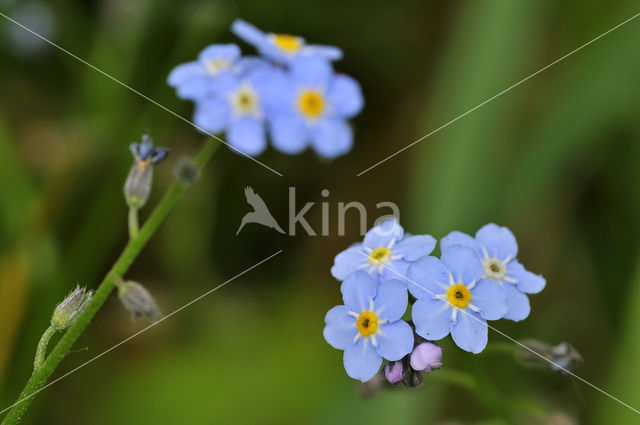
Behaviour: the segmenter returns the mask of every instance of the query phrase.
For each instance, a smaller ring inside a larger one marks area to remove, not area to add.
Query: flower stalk
[[[137,237],[130,239],[116,261],[101,282],[94,295],[83,310],[68,328],[50,354],[33,373],[20,395],[3,421],[2,425],[18,424],[33,400],[35,394],[43,388],[50,376],[65,357],[107,299],[115,287],[115,279],[122,277],[157,230],[186,189],[188,185],[176,178],[139,231]],[[219,145],[207,139],[194,159],[198,171],[202,169],[210,159]]]

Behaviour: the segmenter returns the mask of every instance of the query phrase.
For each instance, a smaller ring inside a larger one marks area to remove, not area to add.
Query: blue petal
[[[508,276],[517,280],[517,288],[522,292],[532,294],[539,293],[546,286],[546,280],[541,275],[537,275],[526,270],[522,264],[512,259],[507,265],[507,274]]]
[[[416,262],[411,263],[407,271],[407,276],[409,281],[408,288],[412,295],[419,299],[429,299],[436,295],[446,293],[449,286],[449,272],[445,265],[438,259],[432,256],[419,258]]]
[[[296,57],[291,63],[291,75],[296,86],[307,88],[326,89],[330,81],[333,74],[333,70],[330,63],[321,58],[315,57]]]
[[[221,99],[214,98],[204,101],[196,105],[196,109],[194,115],[194,122],[200,131],[204,130],[206,132],[214,134],[221,132],[225,129],[229,119],[229,106],[227,102]]]
[[[178,65],[171,71],[168,77],[167,82],[170,86],[176,88],[183,84],[187,83],[195,77],[199,77],[205,74],[205,71],[200,63],[195,61]]]
[[[230,145],[247,155],[254,156],[263,152],[267,145],[265,134],[264,124],[253,117],[245,116],[233,121],[227,131],[227,135]]]
[[[530,305],[528,297],[517,289],[515,285],[504,282],[503,287],[504,291],[507,297],[508,310],[503,318],[518,322],[528,317],[530,310]]]
[[[266,34],[251,24],[245,21],[240,19],[236,19],[233,23],[231,27],[231,31],[237,36],[246,42],[255,46],[262,46],[268,42]]]
[[[374,309],[379,318],[392,322],[399,320],[403,316],[406,311],[408,303],[408,298],[406,286],[404,283],[398,280],[385,280],[387,281],[382,281],[378,288],[376,297],[374,299]]]
[[[465,350],[476,354],[482,351],[486,346],[488,339],[488,328],[485,320],[480,317],[477,313],[472,313],[468,309],[458,312],[455,322],[451,323],[451,334],[453,339],[457,346]]]
[[[352,311],[358,313],[369,310],[371,301],[375,298],[377,290],[377,279],[362,271],[358,271],[349,275],[344,281],[341,286],[341,291],[343,295],[343,299],[346,306],[350,307]]]
[[[456,231],[452,231],[448,235],[441,239],[440,243],[441,251],[453,245],[460,245],[470,247],[472,248],[483,258],[481,249],[477,242],[474,238],[469,235],[462,232]]]
[[[407,281],[406,276],[407,270],[410,263],[402,259],[394,260],[389,264],[384,266],[380,275],[381,280],[398,280],[404,283],[406,289],[409,282]]]
[[[219,59],[223,59],[233,63],[240,57],[241,53],[240,49],[237,45],[233,44],[214,44],[207,47],[203,49],[199,55],[198,59],[201,61],[205,61]]]
[[[486,249],[490,257],[495,257],[503,261],[508,258],[515,258],[518,252],[518,248],[516,240],[513,234],[508,228],[499,226],[492,223],[484,226],[476,233],[476,241]]]
[[[478,255],[472,248],[466,247],[459,245],[452,245],[442,250],[441,260],[453,275],[454,281],[458,283],[468,284],[475,280],[479,280],[482,276],[482,264]]]
[[[436,244],[436,239],[429,235],[420,235],[418,236],[412,236],[403,238],[393,249],[394,254],[399,254],[403,255],[403,258],[409,261],[414,261],[421,257],[430,255]]]
[[[365,236],[363,243],[365,247],[372,249],[380,247],[388,247],[392,240],[401,240],[404,234],[404,231],[395,218],[384,219],[380,224],[369,230]]]
[[[482,310],[479,313],[481,317],[487,320],[497,320],[503,317],[506,313],[508,309],[507,298],[505,293],[501,285],[491,280],[483,279],[478,282],[474,288],[470,290],[471,296],[471,303]]]
[[[345,370],[350,377],[365,382],[374,377],[379,370],[382,363],[382,357],[376,351],[371,342],[364,338],[360,338],[356,344],[350,346],[345,349],[343,359]]]
[[[301,55],[311,56],[315,56],[324,58],[324,59],[332,61],[339,60],[343,57],[342,51],[338,48],[333,46],[317,45],[307,45],[302,48]]]
[[[351,247],[337,255],[334,261],[334,265],[331,269],[331,274],[340,281],[344,280],[348,275],[357,270],[364,264],[367,264],[367,260],[366,255],[362,253],[362,247],[360,245],[356,247]]]
[[[354,344],[354,339],[358,331],[355,325],[356,321],[356,318],[349,314],[351,310],[348,306],[341,305],[333,308],[326,314],[325,319],[326,326],[323,331],[323,335],[328,343],[335,348],[343,350]]]
[[[353,135],[350,127],[343,119],[325,119],[313,130],[311,143],[314,149],[317,153],[326,158],[334,158],[348,153],[351,149],[353,142]]]
[[[441,339],[448,335],[450,331],[452,310],[445,301],[431,297],[424,297],[416,301],[412,307],[412,319],[416,329],[416,333],[426,339],[433,341]]]
[[[274,67],[264,67],[252,74],[250,77],[251,82],[258,92],[260,97],[260,101],[268,117],[279,115],[293,115],[297,114],[294,101],[295,93],[290,80],[283,71]]]
[[[336,115],[341,117],[350,118],[356,115],[361,111],[364,102],[360,87],[354,79],[345,75],[336,75],[332,80],[328,88],[326,95],[329,108],[330,115]]]
[[[308,131],[303,121],[299,116],[293,115],[279,115],[271,119],[270,125],[272,142],[274,147],[281,152],[288,154],[296,154],[302,152],[308,145]]]
[[[414,342],[414,337],[412,329],[405,321],[396,321],[394,322],[385,324],[380,326],[380,334],[376,335],[377,343],[377,351],[379,355],[388,360],[395,361],[400,359],[412,351]]]

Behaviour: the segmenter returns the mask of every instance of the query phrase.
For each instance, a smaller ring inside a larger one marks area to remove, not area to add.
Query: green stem
[[[136,238],[139,232],[138,213],[138,208],[131,206],[129,207],[128,220],[129,234],[131,239]]]
[[[57,329],[51,325],[46,330],[43,334],[38,344],[35,357],[34,364],[34,371],[40,368],[43,364],[45,360],[46,350],[52,336],[56,333]]]
[[[102,306],[115,286],[114,277],[121,278],[156,231],[186,189],[188,185],[176,178],[140,230],[137,237],[130,239],[123,251],[103,279],[91,300],[83,311],[75,320],[62,337],[49,356],[39,368],[35,370],[15,403],[1,425],[11,425],[19,422],[33,400],[35,394],[45,385],[47,380],[59,364],[66,356],[85,329]],[[207,140],[193,161],[201,171],[220,144]]]

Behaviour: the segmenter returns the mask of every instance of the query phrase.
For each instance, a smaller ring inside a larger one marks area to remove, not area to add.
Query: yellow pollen
[[[151,158],[145,159],[147,160],[142,160],[136,156],[136,161],[135,161],[137,166],[138,172],[141,172],[150,165],[151,165],[152,161]]]
[[[294,53],[300,50],[302,46],[301,38],[286,34],[274,34],[272,39],[274,44],[280,49],[290,53]]]
[[[362,336],[367,337],[373,334],[377,331],[378,325],[378,319],[376,314],[372,312],[361,312],[356,322],[356,326],[358,330]]]
[[[383,264],[390,259],[392,254],[390,249],[385,247],[378,247],[372,251],[369,255],[369,259],[370,263],[375,264]]]
[[[469,303],[471,299],[471,295],[467,287],[463,284],[457,284],[450,287],[447,294],[449,303],[456,307],[461,308],[465,308]]]
[[[312,118],[316,118],[322,114],[324,110],[325,106],[325,101],[322,93],[318,91],[314,90],[305,90],[299,95],[298,102],[298,106],[302,113],[308,117]]]

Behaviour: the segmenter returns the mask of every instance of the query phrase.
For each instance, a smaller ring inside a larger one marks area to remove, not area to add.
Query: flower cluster
[[[450,334],[456,345],[466,351],[479,354],[485,347],[488,339],[488,320],[508,319],[519,322],[529,315],[530,307],[527,295],[539,292],[545,287],[545,279],[526,270],[517,260],[517,242],[508,228],[490,224],[483,227],[472,237],[460,232],[452,232],[440,241],[441,258],[430,255],[437,241],[429,235],[408,236],[395,219],[388,219],[369,231],[362,242],[351,247],[336,256],[331,272],[334,277],[342,282],[343,305],[335,307],[327,313],[325,320],[324,337],[335,348],[344,350],[344,365],[348,375],[364,382],[376,376],[384,358],[390,362],[384,368],[386,379],[393,384],[404,380],[406,386],[414,386],[422,380],[415,372],[429,372],[442,366],[442,353],[440,347],[430,342],[440,340]],[[411,308],[411,322],[402,321],[408,306],[408,292],[416,299]]]
[[[200,131],[213,134],[225,132],[230,146],[241,153],[252,156],[262,153],[267,145],[267,132],[275,149],[287,154],[298,154],[310,146],[323,157],[332,158],[345,154],[351,149],[353,136],[347,120],[357,115],[364,105],[361,90],[357,82],[350,77],[334,72],[331,62],[342,58],[342,52],[336,47],[308,45],[302,37],[282,34],[265,33],[247,22],[236,20],[231,29],[239,37],[256,48],[262,57],[242,57],[240,49],[236,44],[210,45],[200,53],[198,60],[177,66],[169,75],[168,84],[175,88],[179,97],[195,102],[194,123]]]

